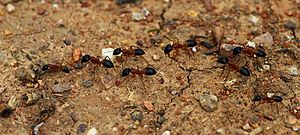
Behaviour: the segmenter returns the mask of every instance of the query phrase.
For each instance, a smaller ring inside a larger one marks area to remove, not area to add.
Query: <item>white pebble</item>
[[[192,50],[194,53],[197,52],[197,48],[196,47],[192,47]]]
[[[114,48],[103,48],[102,51],[102,58],[105,59],[103,58],[108,57],[113,61],[113,60],[115,57],[113,54]]]
[[[270,65],[263,65],[263,69],[266,70],[270,70]]]
[[[142,11],[143,15],[145,16],[149,16],[150,14],[149,10],[147,8],[143,8]]]
[[[132,17],[132,19],[136,21],[140,21],[146,19],[143,13],[137,12],[133,12]]]
[[[163,134],[162,132],[162,135],[171,135],[171,132],[167,130],[167,132],[166,130]]]
[[[97,135],[98,133],[97,129],[94,127],[88,131],[87,134],[88,135]]]
[[[249,41],[248,41],[246,45],[247,46],[254,48],[256,48],[256,46],[255,42]]]
[[[11,4],[7,4],[7,6],[6,7],[8,12],[12,12],[15,11],[15,7]]]
[[[295,66],[291,67],[290,66],[289,70],[292,75],[298,75],[298,68]]]
[[[252,128],[250,126],[248,123],[246,124],[242,127],[244,130],[248,130]]]
[[[249,22],[250,22],[255,25],[256,24],[258,23],[259,19],[259,18],[253,15],[252,14],[249,18]]]
[[[272,93],[267,93],[267,97],[270,98],[274,96],[276,94]]]

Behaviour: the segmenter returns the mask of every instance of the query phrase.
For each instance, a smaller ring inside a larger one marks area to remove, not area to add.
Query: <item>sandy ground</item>
[[[117,5],[115,1],[109,0],[36,0],[1,0],[0,5],[0,79],[1,107],[0,130],[1,134],[34,134],[33,126],[37,129],[35,133],[42,134],[85,134],[92,135],[96,131],[100,134],[239,134],[300,134],[299,68],[300,50],[299,40],[300,0],[213,0],[211,4],[208,0],[139,0],[133,3]],[[34,72],[45,64],[58,64],[65,60],[72,64],[74,50],[78,48],[85,54],[100,56],[102,48],[126,48],[133,46],[143,49],[146,53],[143,57],[159,72],[153,76],[134,77],[130,76],[118,86],[113,85],[115,81],[123,80],[119,73],[126,67],[142,69],[148,65],[141,57],[128,58],[122,63],[114,61],[115,69],[108,69],[97,67],[89,62],[81,69],[76,69],[63,62],[63,64],[71,68],[71,73],[57,72],[46,73],[40,76],[40,72]],[[193,57],[183,50],[178,51],[177,55],[171,54],[171,58],[165,55],[161,48],[171,43],[184,43],[192,35],[202,35],[208,37],[197,39],[198,42],[205,41],[212,43],[216,42],[212,37],[220,38],[224,36],[220,44],[236,44],[244,46],[249,43],[260,45],[265,49],[267,56],[263,58],[256,58],[252,55],[243,54],[231,59],[239,67],[246,65],[252,71],[249,77],[242,76],[234,68],[227,65],[224,69],[216,60],[221,55],[231,56],[226,52],[208,55],[204,54],[215,49],[208,49],[200,45],[197,46],[197,52],[193,53]],[[252,99],[257,95],[264,95],[263,101],[253,103]],[[274,102],[271,95],[278,95],[283,98],[283,102]],[[13,111],[11,115],[4,112],[8,109]],[[134,14],[140,16],[140,18],[133,17]],[[104,88],[114,86],[108,90]]]

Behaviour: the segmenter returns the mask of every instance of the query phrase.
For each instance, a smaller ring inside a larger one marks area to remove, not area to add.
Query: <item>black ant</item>
[[[198,42],[193,39],[189,39],[187,40],[186,40],[185,44],[176,43],[172,45],[170,44],[166,45],[163,49],[164,53],[169,56],[169,55],[174,49],[174,53],[176,56],[176,54],[179,50],[183,50],[187,51],[191,56],[190,49],[198,45]]]
[[[141,70],[140,69],[130,68],[125,68],[121,71],[120,75],[122,76],[120,77],[128,77],[121,81],[117,81],[116,80],[115,85],[118,86],[127,79],[130,74],[132,74],[132,76],[139,76],[141,80],[142,80],[142,77],[145,76],[151,76],[157,74],[156,68],[155,70],[153,67],[147,66],[147,67]],[[143,84],[144,88],[145,88],[144,82],[142,81]]]
[[[70,69],[66,66],[64,66],[60,64],[44,64],[46,65],[42,66],[41,70],[44,71],[55,72],[62,71],[66,73],[70,73]]]
[[[237,71],[244,76],[250,76],[251,74],[250,70],[245,66],[240,67],[234,63],[230,61],[227,57],[221,56],[223,57],[218,58],[217,62],[221,64],[226,64],[233,69]]]
[[[243,52],[249,55],[256,55],[258,57],[266,57],[267,54],[266,53],[263,49],[258,49],[247,47],[241,48],[243,47],[235,47],[232,51],[233,55],[235,56],[241,53],[242,52]]]
[[[113,52],[113,55],[120,55],[122,52],[122,56],[120,57],[124,56],[128,58],[128,57],[132,57],[141,56],[145,54],[145,51],[139,48],[134,49],[132,46],[128,49],[116,48],[115,48]],[[141,57],[143,59],[149,64],[147,60],[145,58]]]
[[[273,95],[269,97],[267,96],[257,95],[251,100],[255,102],[262,101],[264,101],[269,103],[278,102],[282,102],[283,100],[283,98],[282,97],[277,95]]]
[[[90,61],[94,64],[98,65],[102,65],[107,68],[114,68],[114,65],[108,56],[106,56],[103,60],[99,61],[101,60],[97,57],[92,56],[88,55],[84,55],[83,57],[82,55],[81,61],[82,63],[86,63],[86,62]]]

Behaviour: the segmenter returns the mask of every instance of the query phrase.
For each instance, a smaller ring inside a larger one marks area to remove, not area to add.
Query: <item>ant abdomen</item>
[[[144,70],[144,74],[147,75],[155,75],[157,72],[154,68],[150,67],[146,67]]]
[[[134,49],[135,56],[136,55],[140,55],[138,56],[143,55],[146,54],[144,53],[146,52],[141,49]]]
[[[243,67],[240,68],[240,74],[242,74],[244,76],[250,76],[250,74],[251,74],[249,69],[248,68],[243,66]]]

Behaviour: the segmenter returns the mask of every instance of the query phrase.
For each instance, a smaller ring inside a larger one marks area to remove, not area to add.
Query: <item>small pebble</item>
[[[151,101],[144,101],[144,106],[148,109],[146,110],[153,111],[154,109],[154,107]]]
[[[266,70],[270,70],[270,65],[263,65],[263,69]]]
[[[222,135],[226,134],[225,133],[225,130],[223,128],[219,128],[218,130],[217,128],[217,132]]]
[[[132,17],[133,20],[136,21],[140,21],[146,19],[146,18],[143,13],[137,12],[133,12]]]
[[[291,82],[293,80],[293,76],[289,74],[283,72],[282,71],[279,75],[282,80],[286,82]]]
[[[46,9],[42,7],[38,7],[37,10],[37,14],[40,15],[44,15],[46,13]]]
[[[163,133],[161,134],[164,135],[171,135],[171,132],[168,130]]]
[[[236,135],[248,135],[250,133],[241,129],[235,129],[233,130]]]
[[[146,8],[144,7],[141,12],[143,12],[141,13],[145,16],[149,16],[150,15],[150,11]]]
[[[296,24],[295,23],[291,21],[287,21],[284,25],[285,28],[292,29],[296,29]]]
[[[71,89],[70,85],[66,84],[57,84],[52,87],[53,92],[60,93],[71,90]]]
[[[253,24],[254,25],[258,23],[259,22],[259,18],[253,15],[252,14],[249,18],[249,22]]]
[[[66,39],[62,41],[65,43],[63,44],[67,45],[71,45],[71,40],[67,39]]]
[[[285,118],[285,123],[289,126],[296,124],[297,120],[295,117],[291,116],[289,116],[286,120]]]
[[[217,96],[213,95],[205,94],[201,95],[198,98],[200,105],[203,110],[207,112],[212,112],[216,110],[217,110],[218,106],[218,100]]]
[[[159,61],[161,59],[160,55],[156,54],[155,53],[152,57],[153,60],[155,61]]]
[[[300,126],[296,125],[292,127],[293,131],[299,131],[300,130]]]
[[[84,63],[78,62],[76,63],[75,63],[74,67],[77,69],[82,69],[84,65],[82,64]]]
[[[7,4],[6,8],[8,12],[12,12],[15,11],[15,6],[11,4]]]
[[[265,33],[253,39],[254,42],[269,46],[273,45],[274,43],[273,36],[268,32],[266,33]]]
[[[143,115],[140,111],[136,110],[134,111],[129,115],[131,115],[131,119],[134,121],[137,121],[141,122],[143,119]]]
[[[292,76],[293,75],[298,75],[299,73],[298,72],[298,68],[295,66],[293,66],[289,68],[289,70]]]
[[[165,122],[166,118],[165,116],[159,116],[157,119],[157,123],[161,125],[162,124]]]
[[[88,131],[87,134],[88,135],[97,135],[98,133],[97,129],[94,127]]]
[[[251,131],[249,135],[255,135],[260,134],[263,130],[263,128],[261,127],[257,127],[257,128]]]
[[[84,80],[82,83],[83,86],[88,88],[89,87],[93,86],[94,82],[91,80]]]
[[[250,130],[251,128],[249,124],[247,124],[249,123],[245,124],[242,128],[245,130]]]
[[[187,15],[192,18],[194,18],[198,16],[198,13],[196,11],[192,10],[191,10],[187,12]]]
[[[77,134],[84,133],[86,131],[87,127],[87,125],[85,124],[80,124],[77,129]]]

